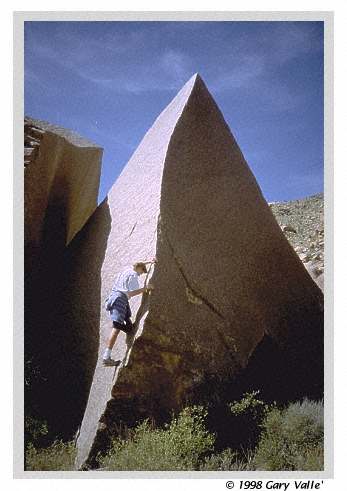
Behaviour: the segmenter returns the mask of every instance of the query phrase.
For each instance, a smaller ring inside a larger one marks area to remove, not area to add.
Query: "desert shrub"
[[[317,470],[324,470],[324,447],[323,443],[319,443],[313,448],[307,450],[303,456],[297,456],[297,468],[304,471]]]
[[[254,447],[258,440],[261,430],[261,424],[271,407],[259,398],[259,391],[254,391],[249,393],[245,393],[240,400],[229,403],[230,418],[228,424],[228,432],[230,435],[230,439],[235,447]]]
[[[47,422],[41,413],[38,401],[38,394],[42,392],[42,384],[46,382],[44,375],[42,375],[40,368],[38,364],[33,357],[26,356],[24,362],[24,440],[26,450],[31,443],[36,448],[46,447],[53,443],[58,438],[49,431]]]
[[[223,451],[219,453],[208,456],[205,459],[201,464],[199,470],[206,471],[221,471],[230,470],[237,460],[238,455],[237,452],[229,448],[228,448]]]
[[[214,443],[214,435],[206,431],[205,422],[207,412],[201,407],[194,406],[183,410],[179,415],[163,428],[153,428],[147,420],[140,424],[135,430],[130,438],[126,440],[115,439],[110,450],[106,456],[99,458],[100,466],[111,470],[196,470],[206,455],[212,451]]]
[[[25,462],[25,470],[30,471],[56,471],[61,470],[66,471],[73,470],[76,451],[73,442],[65,443],[61,441],[55,441],[53,444],[46,448],[37,449],[30,443],[26,449]]]
[[[48,434],[48,429],[46,421],[41,420],[30,415],[25,417],[24,424],[24,428],[25,444],[26,448],[30,443],[34,446],[41,446],[42,441]]]
[[[248,451],[244,453],[240,452],[228,448],[217,454],[212,454],[206,457],[204,461],[200,466],[199,470],[204,471],[235,471],[254,470],[253,459],[253,455],[252,451]]]
[[[256,421],[257,423],[263,418],[265,414],[268,410],[268,405],[263,401],[257,397],[260,392],[259,390],[248,393],[248,392],[244,394],[241,400],[229,403],[230,412],[235,416],[246,416],[250,420]]]
[[[273,408],[266,417],[262,426],[263,429],[258,447],[255,456],[255,462],[257,469],[266,470],[323,470],[324,466],[323,458],[324,438],[324,414],[322,402],[314,402],[305,400],[302,402],[293,403],[284,409]]]

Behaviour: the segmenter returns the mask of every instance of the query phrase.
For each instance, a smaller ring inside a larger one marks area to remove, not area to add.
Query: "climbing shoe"
[[[119,360],[114,360],[111,358],[106,358],[108,359],[103,359],[102,364],[105,367],[116,367],[120,365],[121,363],[121,361]]]

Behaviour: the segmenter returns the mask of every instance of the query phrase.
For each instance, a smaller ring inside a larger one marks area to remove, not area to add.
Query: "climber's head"
[[[147,269],[145,263],[141,262],[136,262],[133,266],[134,269],[137,273],[139,275],[147,273]]]

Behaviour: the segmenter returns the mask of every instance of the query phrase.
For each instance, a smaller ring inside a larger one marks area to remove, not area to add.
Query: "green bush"
[[[244,454],[228,448],[219,453],[208,456],[200,466],[199,470],[204,471],[237,471],[254,470],[253,459],[253,453],[250,451]]]
[[[73,470],[76,451],[73,442],[65,443],[57,441],[47,448],[36,449],[31,442],[26,449],[25,462],[25,470],[30,471],[57,471],[61,470],[66,471]]]
[[[24,424],[25,436],[25,440],[26,448],[30,443],[34,446],[41,446],[42,441],[48,434],[48,427],[46,422],[33,417],[29,415],[25,417]]]
[[[324,414],[322,402],[314,402],[305,400],[301,403],[292,403],[288,408],[281,410],[277,408],[272,409],[265,419],[262,426],[263,430],[255,456],[255,463],[258,470],[324,470]]]
[[[241,400],[229,403],[230,412],[235,416],[247,415],[248,418],[258,421],[261,419],[268,409],[268,405],[263,401],[257,398],[260,392],[259,390],[244,394]]]
[[[236,448],[227,448],[219,453],[214,454],[215,436],[206,429],[207,410],[200,406],[186,408],[168,424],[161,428],[157,428],[147,420],[143,422],[134,430],[128,430],[126,439],[116,438],[112,443],[112,447],[106,455],[98,457],[99,465],[106,470],[141,470],[148,471],[171,470],[227,471],[280,470],[324,470],[323,419],[323,404],[306,400],[301,403],[293,403],[283,410],[274,406],[270,407],[257,398],[257,391],[244,396],[241,400],[228,405],[234,426],[238,424],[249,425],[251,433],[254,437],[256,431],[261,432],[257,448],[249,444],[250,440],[245,440]],[[40,471],[49,470],[73,470],[75,455],[74,444],[57,441],[48,447],[39,449],[31,443],[27,444],[26,457],[26,470]],[[34,438],[46,433],[46,425],[28,420],[29,429]],[[230,433],[230,447],[233,442],[234,429]]]
[[[205,471],[221,471],[230,470],[234,466],[238,456],[237,452],[229,448],[228,448],[223,451],[219,453],[210,455],[211,456],[206,457],[204,461],[200,464],[200,470]]]
[[[205,422],[207,414],[206,409],[195,406],[184,409],[181,413],[162,429],[154,429],[147,420],[140,424],[133,433],[130,439],[126,440],[116,439],[107,455],[99,458],[100,466],[111,470],[149,470],[153,471],[166,470],[198,470],[200,464],[206,455],[212,451],[215,439],[214,435],[206,431]]]
[[[251,448],[255,446],[259,438],[261,430],[261,424],[269,411],[274,406],[269,406],[259,398],[259,391],[254,391],[249,393],[245,393],[241,399],[228,404],[231,416],[228,422],[228,433],[230,441],[233,445],[233,448],[238,448],[241,446],[244,448]]]
[[[297,465],[298,469],[306,471],[315,470],[324,470],[324,447],[323,443],[319,443],[319,444],[311,449],[307,450],[304,456],[297,456]]]

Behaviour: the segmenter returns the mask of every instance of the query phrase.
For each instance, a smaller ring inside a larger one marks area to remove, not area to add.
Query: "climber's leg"
[[[112,327],[107,343],[107,348],[111,350],[112,350],[117,338],[120,331],[119,328]]]
[[[103,357],[103,365],[106,366],[117,366],[120,364],[120,360],[114,361],[111,357],[111,355],[112,349],[115,343],[118,336],[120,330],[116,327],[118,323],[114,322],[113,323],[113,328],[112,328],[109,336],[107,342],[107,346],[104,352]]]

